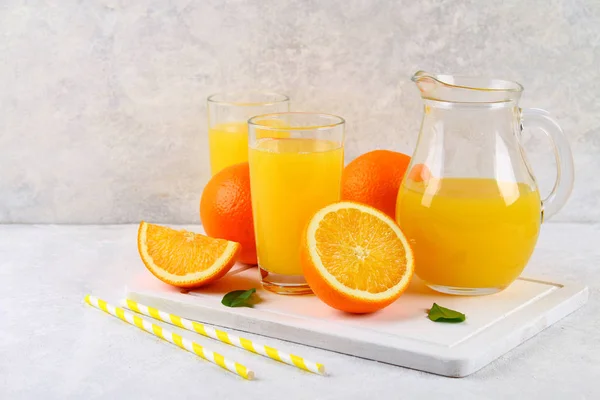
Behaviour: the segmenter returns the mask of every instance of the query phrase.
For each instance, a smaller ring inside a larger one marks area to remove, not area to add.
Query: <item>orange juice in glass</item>
[[[225,167],[239,163],[248,161],[248,129],[247,120],[253,116],[268,113],[289,111],[289,97],[280,94],[265,92],[233,92],[216,94],[208,97],[208,135],[211,172],[213,176]]]
[[[249,157],[252,203],[258,260],[263,286],[270,291],[282,294],[300,294],[312,293],[303,277],[300,262],[300,246],[302,233],[310,217],[322,207],[340,200],[340,190],[343,161],[344,119],[332,115],[308,113],[278,113],[253,117],[249,122]]]

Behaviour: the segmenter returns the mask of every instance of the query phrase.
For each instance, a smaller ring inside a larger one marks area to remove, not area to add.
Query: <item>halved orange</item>
[[[142,260],[149,271],[163,282],[182,288],[195,288],[209,283],[225,275],[235,263],[241,248],[240,244],[222,239],[211,238],[200,234],[183,230],[178,231],[170,228],[147,223],[142,220],[138,230],[138,249]]]
[[[383,212],[369,206],[352,202],[338,202],[325,207],[316,213],[309,222],[303,236],[302,261],[304,276],[314,293],[329,306],[346,312],[357,313],[374,312],[394,302],[407,288],[414,272],[413,254],[408,242],[397,224]]]

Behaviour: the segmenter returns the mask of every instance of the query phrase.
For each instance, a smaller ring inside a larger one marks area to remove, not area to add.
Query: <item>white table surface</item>
[[[585,283],[590,287],[590,299],[585,306],[473,375],[460,379],[446,378],[267,338],[273,345],[324,363],[329,373],[327,377],[310,374],[185,331],[180,331],[183,335],[250,366],[261,375],[256,381],[245,381],[209,363],[84,304],[83,298],[88,292],[115,303],[123,295],[125,281],[145,268],[139,259],[136,246],[136,226],[50,226],[0,225],[0,399],[78,399],[190,398],[209,399],[322,399],[455,398],[466,399],[575,398],[599,399],[600,391],[600,224],[544,224],[537,248],[525,274]]]

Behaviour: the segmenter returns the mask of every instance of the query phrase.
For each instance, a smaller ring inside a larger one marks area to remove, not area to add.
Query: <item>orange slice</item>
[[[354,313],[363,313],[374,312],[394,302],[406,289],[412,277],[414,270],[413,254],[407,240],[395,222],[384,213],[372,207],[352,202],[340,202],[325,207],[316,213],[309,222],[303,236],[302,255],[302,263],[304,275],[313,292],[328,305],[339,310]]]
[[[138,230],[138,250],[143,262],[150,272],[163,282],[179,287],[188,288],[195,288],[209,283],[225,275],[235,263],[241,248],[240,243],[209,237],[184,230],[179,231],[165,227],[147,223],[142,220]]]

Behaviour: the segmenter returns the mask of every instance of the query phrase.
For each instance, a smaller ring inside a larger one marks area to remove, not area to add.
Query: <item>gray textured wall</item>
[[[198,222],[198,199],[210,173],[207,159],[205,98],[209,93],[228,89],[261,88],[289,93],[295,110],[317,110],[339,114],[348,120],[347,160],[373,148],[388,148],[411,153],[417,136],[422,104],[409,78],[417,70],[485,75],[519,80],[526,88],[521,105],[541,107],[551,111],[567,132],[575,154],[576,182],[573,198],[555,219],[581,221],[600,220],[600,2],[592,0],[429,1],[164,1],[51,1],[2,0],[0,10],[0,222],[108,223],[147,220],[158,222]],[[550,146],[541,134],[533,134],[525,143],[543,191],[548,192],[555,175]]]

